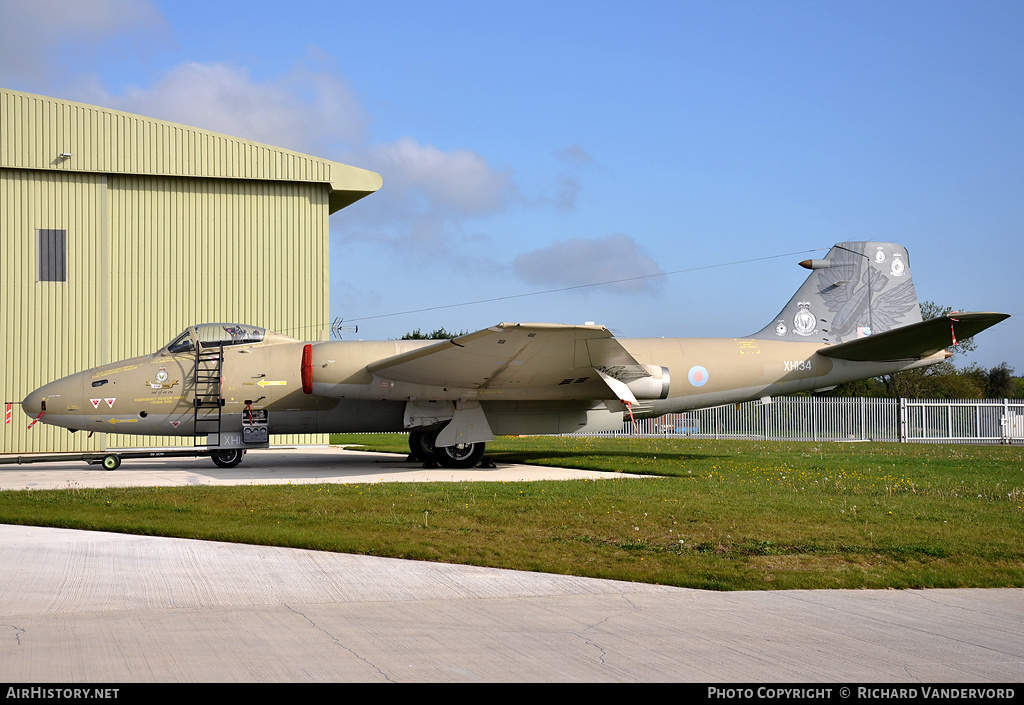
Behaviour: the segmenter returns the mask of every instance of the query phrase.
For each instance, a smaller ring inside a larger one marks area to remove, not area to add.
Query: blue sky
[[[193,2],[189,0],[0,0],[0,86],[192,124],[372,169],[384,177],[381,191],[331,217],[331,314],[359,320],[359,338],[394,338],[412,329],[474,330],[502,321],[599,322],[622,336],[744,336],[770,322],[807,274],[795,263],[836,242],[862,239],[900,242],[909,249],[918,297],[963,310],[997,310],[1015,315],[982,336],[969,360],[988,368],[1004,360],[1024,373],[1024,311],[1020,276],[1024,248],[1024,3],[1011,2],[396,2]],[[523,298],[520,294],[657,274],[666,275]]]

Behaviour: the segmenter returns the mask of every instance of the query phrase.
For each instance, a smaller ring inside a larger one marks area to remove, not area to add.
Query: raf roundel
[[[688,379],[691,385],[697,387],[703,386],[708,381],[708,371],[702,366],[696,365],[691,367],[688,373]]]

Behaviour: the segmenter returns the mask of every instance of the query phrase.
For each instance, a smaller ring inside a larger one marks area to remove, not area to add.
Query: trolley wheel
[[[116,470],[121,465],[121,461],[120,457],[114,454],[103,456],[102,463],[104,469],[109,471]]]
[[[211,452],[211,458],[215,465],[222,468],[233,468],[240,464],[244,451],[241,449],[224,449],[220,450],[215,450]]]

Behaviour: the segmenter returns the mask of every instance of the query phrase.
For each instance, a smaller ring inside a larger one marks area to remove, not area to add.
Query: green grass
[[[717,589],[986,587],[1024,585],[1024,449],[1017,447],[857,443],[853,444],[711,441],[684,439],[596,439],[540,437],[499,439],[488,446],[488,455],[500,463],[519,462],[653,475],[649,480],[626,477],[600,481],[474,482],[453,483],[144,488],[0,492],[0,521],[267,544]],[[405,435],[345,436],[337,442],[405,453]]]

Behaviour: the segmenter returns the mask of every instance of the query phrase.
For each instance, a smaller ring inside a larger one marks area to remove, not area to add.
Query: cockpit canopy
[[[242,324],[228,323],[208,323],[191,326],[185,330],[167,345],[167,351],[173,354],[186,352],[194,350],[197,342],[202,347],[222,345],[226,346],[259,343],[263,341],[267,332],[264,328]]]

